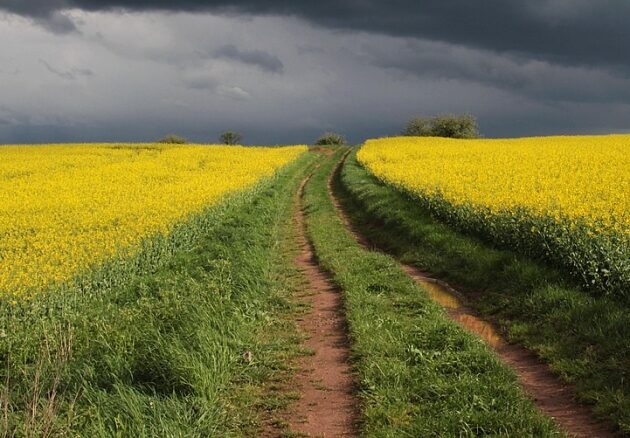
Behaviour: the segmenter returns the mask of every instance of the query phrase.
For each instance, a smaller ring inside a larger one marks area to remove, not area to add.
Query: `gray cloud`
[[[80,77],[86,77],[95,76],[92,70],[85,68],[73,68],[65,71],[57,69],[52,66],[46,61],[40,58],[39,61],[49,72],[63,79],[68,80],[74,80]]]
[[[396,50],[380,48],[370,48],[365,55],[367,61],[379,67],[396,70],[419,77],[449,80],[471,81],[533,98],[551,102],[609,102],[630,103],[630,77],[613,70],[576,66],[567,66],[516,56],[499,55],[485,50],[467,48],[450,44],[411,40],[398,45]]]
[[[11,68],[13,69],[0,69],[0,74],[7,75],[16,75],[20,74],[20,70],[15,68]]]
[[[251,99],[251,94],[239,86],[221,84],[217,78],[211,76],[206,73],[196,73],[183,79],[183,84],[185,88],[197,91],[209,91],[221,96],[234,100],[241,101],[245,101]]]
[[[5,123],[0,123],[0,143],[70,141],[147,141],[174,132],[196,141],[214,141],[226,128],[241,131],[249,144],[310,142],[325,130],[341,131],[354,143],[370,137],[399,133],[409,116],[442,112],[471,112],[478,117],[483,134],[489,137],[562,133],[595,133],[627,130],[630,117],[630,79],[623,64],[594,60],[587,46],[583,55],[562,57],[556,49],[538,52],[528,43],[519,41],[503,52],[501,40],[486,45],[472,33],[470,42],[453,37],[429,37],[424,28],[432,28],[435,5],[425,5],[421,14],[409,4],[408,15],[393,12],[405,2],[391,2],[392,12],[383,11],[381,3],[366,1],[326,3],[331,12],[314,4],[290,3],[271,8],[274,2],[242,3],[229,7],[206,1],[203,7],[184,1],[185,10],[216,11],[202,14],[151,12],[157,5],[146,0],[135,2],[137,13],[121,13],[122,0],[103,10],[99,1],[40,1],[38,10],[30,8],[38,3],[13,0],[13,9],[28,19],[9,15],[0,24],[0,65],[2,69],[0,117]],[[528,20],[563,29],[581,20],[592,4],[585,0],[534,1],[520,6]],[[43,30],[34,17],[48,17],[56,11],[67,16],[79,29],[54,36]],[[458,34],[456,13],[449,21],[443,17],[436,21]],[[173,2],[158,2],[160,9],[174,11]],[[578,47],[583,33],[573,29]],[[510,28],[496,34],[510,38]],[[325,17],[346,17],[337,23]],[[83,4],[84,10],[66,8]],[[496,26],[503,26],[495,14]],[[523,41],[532,38],[525,31]]]
[[[37,0],[26,2],[22,0],[7,0],[0,7],[11,12],[53,22],[48,27],[68,30],[71,24],[62,21],[55,24],[55,13],[71,7],[90,11],[123,9],[134,11],[164,10],[169,11],[207,11],[219,13],[240,13],[296,16],[327,27],[381,33],[391,35],[430,39],[496,51],[522,54],[559,63],[577,65],[602,64],[629,67],[630,59],[626,56],[630,35],[630,3],[625,0],[529,0],[487,0],[480,2],[465,0],[394,0],[386,2],[378,0],[329,0],[313,1],[256,0],[238,1],[216,0],[183,0],[175,2],[163,0]]]
[[[245,90],[240,87],[236,86],[219,86],[217,90],[220,95],[227,97],[234,100],[241,101],[246,101],[251,99],[251,94]]]
[[[195,75],[184,78],[183,83],[186,88],[194,90],[216,90],[219,86],[219,81],[215,78],[204,75]]]
[[[63,10],[66,6],[65,1],[50,0],[52,1],[40,0],[29,1],[15,0],[6,0],[0,5],[0,9],[30,18],[35,22],[55,34],[66,34],[78,31],[74,22]]]
[[[284,66],[278,57],[266,52],[258,50],[245,51],[239,49],[234,45],[231,44],[220,47],[215,53],[216,57],[225,59],[234,60],[247,64],[256,66],[264,71],[274,73],[282,73],[284,70]]]
[[[35,21],[51,32],[57,34],[67,34],[78,30],[73,20],[67,15],[60,11],[55,10],[43,16],[37,16],[33,17]]]
[[[0,125],[9,126],[13,126],[22,124],[28,121],[27,117],[17,113],[6,105],[0,105],[0,121],[1,119]]]

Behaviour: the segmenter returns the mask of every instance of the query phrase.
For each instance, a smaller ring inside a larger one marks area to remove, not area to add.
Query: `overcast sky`
[[[214,142],[222,130],[232,129],[243,133],[247,144],[308,143],[326,129],[341,132],[353,142],[400,132],[408,117],[446,112],[475,114],[483,134],[488,137],[580,133],[630,132],[630,1],[626,0],[323,0],[179,1],[153,0],[0,0],[0,143],[91,141],[150,141],[172,132],[200,142]]]

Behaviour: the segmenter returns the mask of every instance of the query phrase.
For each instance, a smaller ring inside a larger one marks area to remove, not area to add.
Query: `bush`
[[[319,137],[315,142],[315,145],[319,146],[332,145],[343,145],[347,144],[346,140],[342,135],[335,133],[330,132],[326,132]]]
[[[185,144],[189,142],[184,138],[173,134],[172,134],[165,136],[159,140],[158,139],[158,143],[173,144]]]
[[[232,131],[227,131],[223,133],[222,133],[219,138],[220,143],[228,145],[235,145],[240,144],[242,140],[242,136],[240,133]]]
[[[473,116],[469,115],[460,115],[444,114],[429,118],[421,117],[416,117],[409,120],[403,134],[407,136],[426,136],[445,137],[467,139],[479,137],[477,122]]]

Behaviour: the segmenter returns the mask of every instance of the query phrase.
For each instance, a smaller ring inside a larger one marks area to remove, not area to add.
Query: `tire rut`
[[[357,437],[358,404],[350,360],[350,351],[343,299],[340,291],[332,282],[329,275],[318,265],[312,243],[307,239],[305,215],[303,209],[303,196],[304,188],[310,177],[301,183],[298,195],[298,204],[294,218],[298,232],[298,243],[302,250],[294,261],[307,280],[307,289],[299,296],[299,300],[310,305],[310,310],[299,319],[299,326],[308,338],[302,345],[313,353],[304,357],[298,361],[298,371],[290,383],[291,388],[300,393],[300,398],[290,405],[286,416],[290,432],[319,437]]]
[[[435,278],[415,267],[399,262],[402,269],[424,289],[438,288],[443,297],[452,297],[443,301],[439,299],[433,293],[429,293],[436,302],[446,309],[448,316],[471,333],[481,338],[492,348],[499,359],[513,370],[521,387],[533,401],[540,411],[554,420],[561,430],[569,436],[582,438],[605,437],[613,437],[618,436],[611,426],[596,419],[589,407],[579,402],[573,386],[564,382],[552,372],[548,365],[532,352],[522,346],[508,343],[498,332],[492,324],[484,320],[472,309],[464,305],[463,295],[443,281]],[[339,177],[340,170],[349,153],[347,153],[330,176],[328,187],[329,195],[339,217],[360,246],[367,250],[386,253],[374,245],[353,226],[335,194],[333,188],[333,181]]]

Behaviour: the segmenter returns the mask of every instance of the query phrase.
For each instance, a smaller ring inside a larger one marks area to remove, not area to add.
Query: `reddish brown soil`
[[[297,298],[311,307],[299,322],[299,326],[308,339],[302,345],[313,354],[302,357],[297,364],[298,371],[286,388],[299,394],[300,398],[291,404],[282,416],[288,422],[290,432],[302,435],[321,437],[352,437],[357,436],[358,401],[355,394],[352,371],[349,358],[350,354],[343,302],[340,292],[333,284],[328,276],[317,263],[312,245],[306,237],[304,215],[300,207],[296,209],[295,219],[298,231],[298,241],[301,251],[294,261],[307,279],[306,290]],[[303,183],[300,193],[301,200]],[[266,436],[272,436],[267,431]]]
[[[611,437],[615,435],[608,426],[598,421],[594,418],[590,409],[576,400],[574,388],[561,381],[535,354],[521,346],[507,343],[492,324],[482,319],[471,309],[461,303],[459,306],[448,306],[447,311],[450,317],[470,332],[478,336],[493,348],[500,360],[512,368],[515,372],[521,386],[529,395],[540,410],[547,415],[555,420],[562,430],[571,436],[578,437]],[[445,293],[450,293],[460,298],[460,294],[442,281],[432,279],[424,272],[412,266],[403,265],[404,271],[422,285],[429,281],[434,282],[444,289]]]
[[[617,436],[610,426],[597,420],[589,407],[577,401],[573,386],[565,383],[552,372],[547,364],[543,362],[533,353],[520,345],[510,344],[500,336],[492,324],[482,319],[470,308],[464,305],[463,295],[441,280],[434,279],[416,267],[402,264],[403,270],[421,285],[430,282],[443,289],[443,293],[452,295],[457,305],[446,305],[448,315],[470,332],[480,337],[494,350],[501,361],[510,367],[515,373],[521,386],[541,411],[553,419],[562,431],[570,436],[588,438]],[[338,176],[339,166],[329,181],[329,194],[341,219],[360,245],[369,250],[379,250],[353,226],[336,198],[332,189],[332,179]]]

